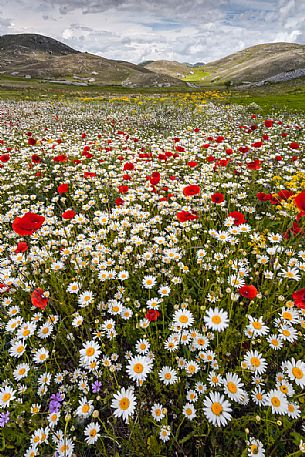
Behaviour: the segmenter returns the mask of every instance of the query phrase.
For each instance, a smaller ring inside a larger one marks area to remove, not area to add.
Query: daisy
[[[289,402],[291,403],[288,403],[288,409],[287,413],[288,417],[295,419],[299,418],[301,415],[301,411],[299,405],[293,402]]]
[[[145,356],[137,356],[130,359],[126,370],[130,378],[134,381],[142,381],[146,380],[147,376],[152,370],[153,366],[153,362],[152,361],[149,357]]]
[[[223,383],[223,379],[222,378],[219,374],[214,371],[212,371],[209,373],[208,380],[209,382],[212,387],[219,386]]]
[[[78,299],[78,303],[79,303],[81,307],[85,307],[92,303],[93,299],[93,293],[90,291],[85,291],[80,295]]]
[[[72,457],[73,452],[74,448],[74,444],[72,440],[69,438],[68,438],[64,437],[66,438],[61,438],[58,442],[56,450],[57,450],[58,456],[59,457]]]
[[[253,337],[265,335],[269,332],[269,328],[264,324],[262,316],[257,319],[252,317],[253,316],[248,315],[249,325],[248,323],[247,329],[249,329],[253,331]]]
[[[136,405],[136,399],[134,395],[134,390],[131,388],[125,389],[123,386],[120,391],[115,394],[111,404],[111,407],[115,409],[114,413],[115,417],[121,417],[124,421],[128,423],[128,419],[134,413]]]
[[[298,385],[302,387],[305,386],[305,363],[300,360],[296,361],[293,357],[292,360],[286,363],[286,370],[290,379],[292,380]]]
[[[183,415],[190,420],[191,420],[196,417],[196,410],[193,405],[192,403],[186,403],[183,408]]]
[[[30,366],[26,363],[21,363],[20,365],[19,363],[13,373],[14,378],[18,381],[27,376],[30,369]]]
[[[26,344],[23,343],[23,341],[15,341],[11,346],[9,350],[9,354],[13,357],[19,358],[20,357],[24,354],[26,348]]]
[[[204,316],[204,320],[208,328],[212,330],[221,332],[227,328],[229,324],[228,313],[225,311],[217,307],[213,309],[209,308],[206,313],[206,316]]]
[[[242,398],[243,391],[241,388],[245,385],[241,382],[241,379],[234,373],[230,373],[230,372],[226,374],[225,378],[223,378],[223,385],[225,394],[232,400],[238,401]]]
[[[254,350],[256,351],[248,351],[244,358],[244,362],[246,363],[247,368],[253,371],[257,374],[261,374],[262,373],[266,370],[267,366],[266,360],[262,357],[262,355],[258,353],[258,351]]]
[[[292,343],[298,339],[298,335],[296,329],[289,325],[283,325],[280,329],[279,331],[282,339],[285,340],[286,340]]]
[[[265,450],[262,443],[258,440],[254,438],[250,438],[248,442],[247,441],[248,447],[248,457],[264,457],[265,455]]]
[[[176,311],[173,318],[174,323],[179,325],[183,328],[191,327],[194,322],[194,318],[192,314],[189,310],[185,309],[180,309]]]
[[[276,334],[272,334],[267,338],[267,342],[268,342],[270,347],[275,350],[280,350],[283,346],[283,342],[281,338]]]
[[[80,288],[80,284],[77,282],[73,282],[69,284],[66,290],[70,293],[77,294]]]
[[[51,334],[53,330],[53,325],[52,325],[48,322],[45,323],[45,324],[40,327],[37,334],[39,338],[44,339],[51,335]]]
[[[260,386],[258,386],[252,391],[251,396],[251,397],[254,402],[255,403],[260,406],[265,404],[266,398],[266,394],[264,390],[262,390]]]
[[[152,417],[158,422],[160,422],[165,416],[164,412],[164,408],[161,404],[157,403],[156,403],[152,406],[151,411]]]
[[[136,344],[136,351],[141,354],[145,354],[149,351],[150,347],[150,343],[148,341],[144,339],[140,339]]]
[[[47,418],[50,428],[52,428],[56,426],[59,420],[60,416],[60,412],[53,412],[48,415]]]
[[[224,396],[218,392],[210,392],[209,396],[204,399],[204,413],[207,419],[211,423],[216,426],[223,426],[227,424],[231,419],[231,411],[232,411],[230,403],[226,400]]]
[[[77,313],[72,321],[72,326],[76,328],[82,325],[83,321],[83,317],[80,315],[78,314]]]
[[[144,276],[142,283],[145,289],[152,289],[156,283],[156,278],[153,276]]]
[[[198,395],[196,391],[192,389],[190,390],[188,390],[186,397],[189,402],[194,402],[198,399]],[[201,383],[196,383],[199,384],[201,385]]]
[[[169,296],[171,290],[169,286],[164,285],[159,288],[158,292],[162,297]]]
[[[170,426],[164,425],[165,426],[161,426],[160,431],[159,437],[163,442],[167,442],[170,438]]]
[[[93,400],[89,400],[89,402],[86,397],[84,397],[79,401],[79,405],[75,412],[76,415],[83,418],[88,418],[92,413],[94,409],[93,404]]]
[[[159,377],[164,384],[166,385],[175,384],[177,381],[177,374],[176,370],[169,368],[171,367],[165,366],[159,371]]]
[[[186,361],[185,368],[184,366],[187,376],[192,376],[198,372],[200,368],[198,364],[196,362],[191,361],[187,362]]]
[[[129,272],[125,270],[118,273],[118,279],[122,281],[124,281],[128,279],[129,277]]]
[[[100,430],[100,426],[97,422],[93,422],[89,424],[85,427],[84,433],[86,437],[85,440],[87,444],[91,445],[95,443],[98,439],[100,436],[99,432]]]
[[[36,352],[33,358],[34,362],[38,364],[44,363],[48,358],[49,356],[49,352],[47,349],[43,348],[42,348],[37,351]]]
[[[273,415],[274,414],[278,414],[282,415],[287,413],[288,409],[288,402],[285,395],[283,393],[278,390],[271,390],[266,396],[266,404],[267,406],[271,406]]]
[[[16,391],[12,389],[13,388],[7,386],[0,389],[0,406],[3,408],[9,407],[10,403],[14,398],[15,400],[15,395]]]

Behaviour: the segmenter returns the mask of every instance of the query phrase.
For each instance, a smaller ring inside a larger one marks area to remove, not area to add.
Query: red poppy
[[[69,184],[62,184],[60,185],[59,185],[57,189],[59,194],[67,193],[69,189]]]
[[[129,171],[134,170],[135,167],[133,163],[129,162],[126,162],[123,167],[124,172],[125,171]]]
[[[74,218],[76,214],[76,212],[72,210],[67,210],[63,213],[62,214],[62,218],[66,220],[70,220]]]
[[[117,197],[119,198],[116,198],[115,202],[116,206],[119,206],[124,205],[124,201],[121,197]]]
[[[299,210],[304,211],[305,211],[305,190],[302,191],[302,192],[297,195],[294,199],[295,204]]]
[[[273,124],[274,121],[270,119],[266,119],[264,123],[265,127],[270,128],[274,125]]]
[[[68,161],[68,157],[64,154],[57,156],[52,159],[55,162],[61,163],[66,162]]]
[[[28,244],[25,242],[19,242],[17,245],[17,247],[14,252],[17,254],[18,253],[23,253],[27,251],[28,249]]]
[[[190,161],[186,164],[190,167],[193,168],[197,166],[198,164],[198,162],[194,161]]]
[[[276,155],[275,158],[276,161],[282,161],[283,159],[284,158],[280,155]]]
[[[295,142],[291,142],[290,145],[289,145],[291,149],[299,149],[300,145],[299,147],[299,143]]]
[[[193,220],[198,219],[198,216],[195,215],[187,211],[184,211],[184,210],[177,213],[177,218],[179,221],[180,222],[184,222]]]
[[[233,211],[228,214],[228,216],[233,218],[234,220],[234,225],[237,226],[242,224],[246,222],[246,221],[243,214],[237,211]]]
[[[257,159],[251,162],[247,163],[247,168],[253,170],[259,170],[261,167],[261,161]]]
[[[219,204],[223,202],[224,200],[224,195],[221,193],[213,193],[215,194],[211,195],[211,199],[213,203],[215,203]]]
[[[183,194],[186,196],[190,196],[199,195],[200,193],[200,186],[196,185],[189,185],[183,189]]]
[[[296,306],[302,309],[305,309],[305,288],[303,288],[296,291],[292,294],[292,297]]]
[[[145,315],[145,318],[151,322],[154,321],[156,321],[160,315],[160,312],[158,310],[150,309],[150,311],[149,309]]]
[[[160,181],[160,176],[161,176],[159,172],[153,172],[151,176],[148,177],[151,184],[154,185],[158,184]]]
[[[29,137],[28,140],[28,145],[33,146],[37,143],[37,140],[32,137]]]
[[[239,289],[239,293],[244,297],[249,299],[250,300],[254,299],[257,296],[258,292],[258,291],[255,286],[251,285],[244,285]]]
[[[4,163],[8,162],[10,159],[10,155],[8,154],[4,154],[0,156],[0,161]]]
[[[96,173],[92,172],[84,172],[84,178],[89,179],[87,178],[92,178],[96,176]]]
[[[178,152],[185,152],[185,148],[181,146],[180,147],[179,145],[175,147],[175,150]]]
[[[37,154],[33,154],[31,158],[32,162],[35,163],[40,163],[41,161],[40,155],[39,157]]]
[[[118,188],[119,192],[123,194],[128,193],[129,189],[130,188],[126,185],[122,185],[118,186]]]
[[[48,298],[44,296],[44,291],[40,288],[38,288],[34,290],[31,295],[31,301],[34,306],[39,308],[43,310],[45,309],[48,303]]]
[[[13,230],[19,235],[24,236],[30,236],[35,232],[40,229],[45,220],[45,218],[44,217],[34,213],[30,212],[28,212],[22,217],[16,217],[12,225]]]

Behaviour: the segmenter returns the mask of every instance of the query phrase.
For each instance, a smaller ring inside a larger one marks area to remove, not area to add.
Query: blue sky
[[[11,33],[40,33],[57,39],[79,50],[95,53],[108,58],[132,61],[136,63],[146,60],[169,59],[194,63],[198,61],[208,62],[255,44],[281,41],[305,44],[305,0],[122,0],[0,0],[0,34]]]

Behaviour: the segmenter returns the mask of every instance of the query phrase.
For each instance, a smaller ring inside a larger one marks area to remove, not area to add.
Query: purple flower
[[[10,413],[8,412],[4,413],[0,413],[0,427],[4,427],[8,422],[10,418]]]
[[[63,399],[60,393],[55,393],[57,394],[52,394],[50,398],[49,409],[49,410],[51,413],[55,413],[59,412],[61,405],[61,401],[62,403]]]
[[[97,380],[98,381],[95,381],[92,385],[92,392],[95,393],[99,392],[100,388],[101,388],[102,384],[101,382]]]

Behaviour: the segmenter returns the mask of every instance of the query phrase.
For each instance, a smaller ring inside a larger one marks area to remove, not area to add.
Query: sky
[[[289,42],[305,44],[305,0],[0,0],[0,35],[11,33],[37,33],[52,37],[78,50],[90,52],[108,58],[139,63],[146,60],[156,60],[165,59],[191,63],[212,61],[255,44],[277,42]]]

